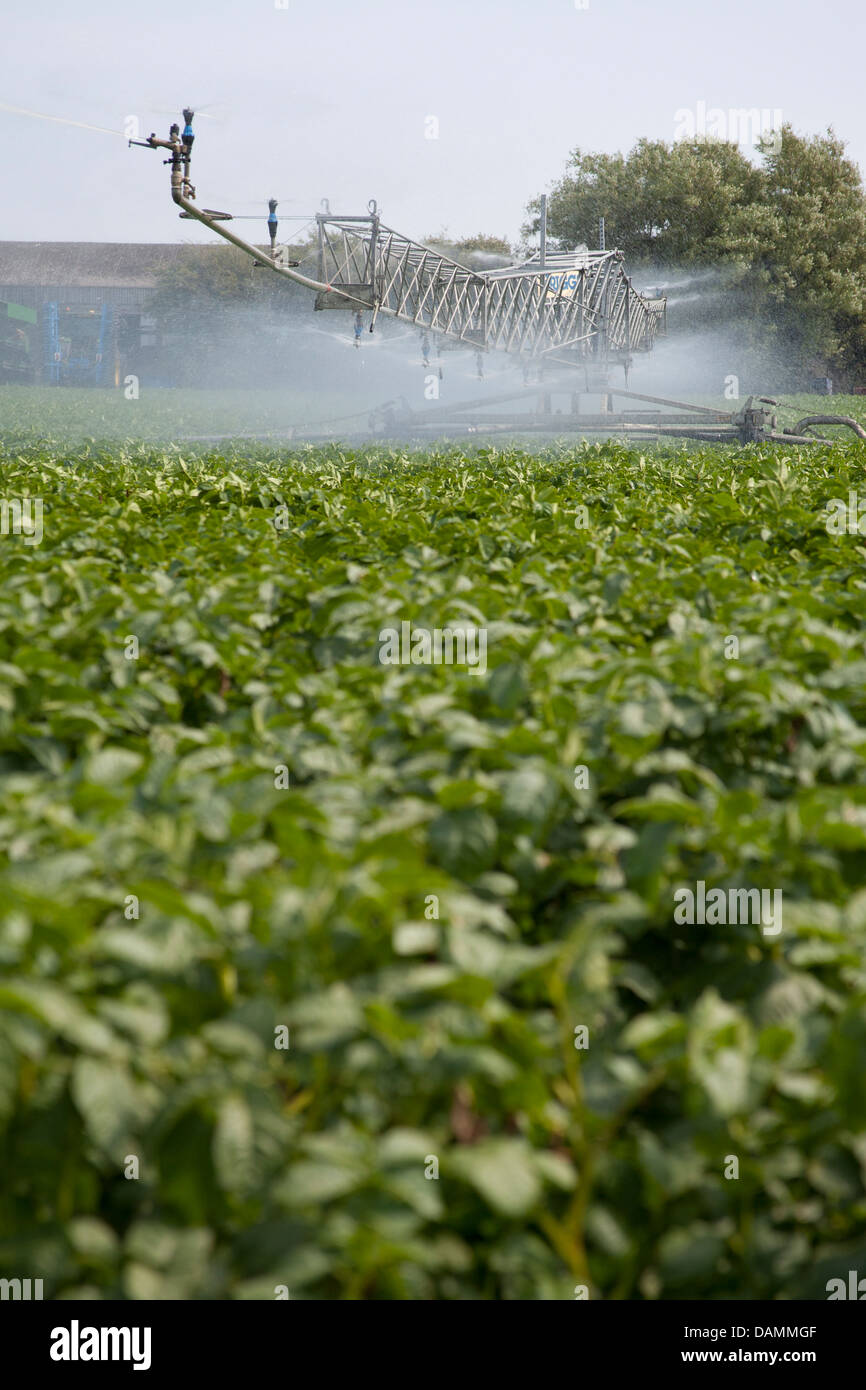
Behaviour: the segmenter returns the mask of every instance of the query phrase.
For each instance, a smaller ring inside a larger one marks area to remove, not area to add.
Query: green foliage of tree
[[[635,267],[722,267],[730,294],[730,318],[743,337],[766,346],[781,345],[808,375],[829,364],[844,375],[866,371],[866,199],[858,167],[844,155],[844,143],[832,133],[804,138],[787,125],[760,143],[761,166],[753,165],[736,145],[713,138],[672,142],[640,140],[627,156],[573,151],[566,172],[549,197],[548,231],[565,248],[598,244],[598,221],[605,217],[607,247],[618,247]],[[524,234],[537,234],[539,202],[534,200]]]
[[[254,272],[252,259],[236,247],[216,243],[212,245],[189,246],[175,262],[158,271],[157,288],[152,302],[154,309],[199,306],[216,302],[253,302],[262,292],[261,273]]]
[[[248,254],[231,244],[217,243],[212,245],[189,246],[177,260],[159,269],[149,307],[156,315],[181,317],[191,310],[199,312],[217,312],[222,308],[267,305],[288,297],[295,303],[304,292],[300,286],[257,266]],[[301,260],[312,252],[311,243],[305,243],[288,247],[291,259]],[[270,252],[262,247],[263,260],[268,258]]]
[[[642,139],[628,156],[572,152],[567,171],[548,199],[548,232],[567,248],[583,243],[595,248],[598,243],[599,219],[604,215],[607,245],[619,248],[633,261],[659,263],[714,263],[724,249],[724,237],[731,209],[750,202],[759,187],[759,175],[735,146],[714,140],[695,140],[669,144]],[[524,232],[538,232],[538,199],[529,208],[534,215]]]
[[[831,133],[809,139],[798,136],[786,125],[780,142],[762,141],[763,164],[759,199],[737,209],[729,224],[730,258],[741,266],[739,282],[768,330],[791,345],[801,359],[814,358],[857,370],[866,369],[866,200],[858,168],[844,156],[844,143]]]
[[[425,238],[423,244],[438,252],[472,268],[488,268],[495,263],[505,264],[514,260],[514,254],[508,242],[503,238],[481,233],[456,240],[449,238],[446,229],[442,229],[438,234]]]

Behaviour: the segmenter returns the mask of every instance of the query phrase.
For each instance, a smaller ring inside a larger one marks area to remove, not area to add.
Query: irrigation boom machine
[[[168,151],[172,197],[184,217],[199,221],[250,256],[254,263],[315,292],[314,308],[351,310],[359,330],[366,313],[371,333],[380,313],[480,352],[496,349],[520,356],[524,366],[524,388],[421,412],[392,406],[377,418],[380,426],[421,434],[519,432],[620,434],[742,441],[817,442],[807,431],[817,424],[842,424],[866,439],[866,432],[850,417],[819,415],[805,417],[792,430],[778,430],[775,400],[750,397],[738,412],[728,412],[628,391],[628,373],[633,354],[650,351],[666,320],[666,299],[646,297],[633,288],[619,250],[548,252],[543,199],[540,252],[521,264],[485,271],[473,270],[384,226],[374,199],[362,215],[336,215],[328,207],[314,215],[318,236],[318,278],[305,275],[277,243],[277,200],[269,199],[268,249],[249,242],[225,225],[237,219],[233,214],[197,206],[190,176],[194,111],[183,110],[184,126],[172,123],[167,140],[154,135],[129,143]],[[536,410],[488,414],[489,409],[522,400],[536,401]],[[601,409],[592,414],[579,409],[581,394],[601,396]],[[610,386],[610,372],[622,366],[626,383],[621,389]],[[641,405],[613,412],[613,396]],[[553,400],[560,397],[566,406],[554,411]],[[531,371],[537,384],[526,384]]]

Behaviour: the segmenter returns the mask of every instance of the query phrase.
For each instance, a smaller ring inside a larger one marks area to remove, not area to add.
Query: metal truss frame
[[[568,360],[626,361],[632,352],[649,350],[664,327],[665,300],[645,298],[633,288],[619,251],[580,252],[557,256],[554,264],[535,261],[497,271],[477,272],[384,226],[374,210],[366,217],[340,217],[329,212],[317,214],[319,277],[328,287],[317,295],[316,308],[372,309],[482,350],[494,349],[534,357],[568,353]]]

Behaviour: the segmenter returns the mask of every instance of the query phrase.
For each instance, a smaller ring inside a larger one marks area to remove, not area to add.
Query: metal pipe
[[[626,278],[625,283],[625,322],[626,338],[625,349],[627,357],[631,350],[631,282]]]
[[[539,259],[541,268],[544,269],[546,264],[547,219],[547,194],[542,194],[540,200],[540,248]]]
[[[609,387],[610,393],[613,395],[660,405],[667,405],[689,410],[695,413],[714,417],[720,419],[733,420],[733,412],[721,412],[709,407],[674,400],[670,398],[662,398],[617,387]]]
[[[866,430],[853,418],[839,415],[817,414],[802,418],[793,428],[792,435],[800,435],[806,427],[816,424],[836,424],[843,425],[850,429],[860,437],[866,439]]]
[[[173,201],[191,216],[246,253],[252,256],[257,263],[270,269],[276,273],[317,292],[328,293],[340,293],[349,300],[354,297],[322,281],[318,281],[303,275],[296,270],[275,265],[259,248],[227,229],[225,225],[210,218],[185,196],[183,189],[182,148],[179,140],[168,142],[157,142],[173,149],[171,165],[171,191]]]

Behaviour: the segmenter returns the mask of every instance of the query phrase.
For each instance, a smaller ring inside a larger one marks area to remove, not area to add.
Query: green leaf
[[[213,1142],[214,1167],[220,1185],[229,1193],[243,1194],[252,1188],[255,1177],[253,1142],[253,1120],[248,1104],[241,1095],[229,1095],[220,1100]]]
[[[503,1215],[516,1218],[525,1214],[535,1206],[541,1194],[541,1183],[530,1147],[522,1139],[491,1139],[448,1153],[447,1170],[471,1185],[491,1208]]]
[[[101,748],[89,758],[86,766],[85,775],[87,781],[103,786],[114,786],[127,780],[141,768],[144,760],[141,755],[129,749],[115,746]]]
[[[487,684],[488,693],[493,704],[502,711],[510,713],[523,703],[529,693],[524,670],[521,664],[516,662],[507,662],[499,665],[490,673]]]
[[[81,1056],[73,1066],[71,1088],[73,1100],[83,1119],[88,1136],[98,1149],[112,1156],[118,1166],[123,1156],[120,1151],[144,1118],[138,1104],[137,1090],[126,1068],[114,1063]]]
[[[473,878],[490,868],[494,860],[497,838],[496,824],[490,816],[476,808],[467,808],[439,815],[431,824],[428,833],[431,848],[436,859],[443,868],[459,877]]]

